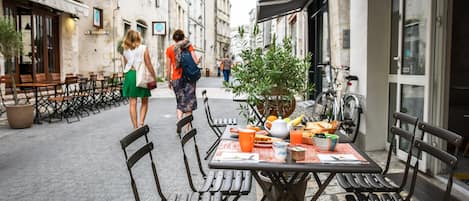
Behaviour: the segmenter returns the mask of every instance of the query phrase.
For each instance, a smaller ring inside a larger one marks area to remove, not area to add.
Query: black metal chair
[[[454,170],[456,167],[458,161],[455,155],[449,153],[433,146],[417,138],[411,147],[415,147],[417,151],[417,158],[420,158],[422,151],[433,157],[437,159],[445,165],[448,172],[448,178],[446,186],[445,192],[441,198],[434,198],[434,200],[448,201],[452,199],[451,197],[451,193],[453,181]],[[415,166],[412,176],[409,191],[405,199],[398,192],[390,193],[383,193],[379,195],[372,193],[367,197],[361,194],[359,200],[382,201],[409,201],[412,197],[414,193],[417,179],[419,172],[417,167],[419,166],[419,162],[417,159]],[[440,138],[444,140],[448,143],[456,147],[460,146],[462,142],[462,137],[450,131],[440,128],[431,125],[427,123],[419,122],[418,126],[420,130],[426,133]],[[350,195],[346,195],[347,201],[356,201],[357,197]],[[458,150],[457,147],[454,154],[457,154]],[[412,153],[408,154],[411,155]]]
[[[153,159],[152,151],[154,147],[153,143],[148,141],[149,127],[146,125],[134,131],[122,139],[120,142],[126,161],[127,169],[128,169],[131,181],[131,185],[135,200],[140,201],[136,183],[132,171],[132,167],[146,155],[150,155],[149,156],[151,163],[152,171],[156,185],[156,189],[161,200],[165,201],[169,200],[174,201],[197,201],[201,200],[206,201],[221,201],[221,193],[219,193],[212,195],[208,193],[203,194],[195,192],[181,193],[175,193],[170,196],[170,199],[168,199],[164,196],[159,180],[155,163]],[[127,147],[142,136],[144,136],[147,144],[139,149],[129,157],[126,150]]]
[[[216,136],[217,138],[212,144],[208,150],[207,149],[205,160],[207,160],[216,147],[220,142],[223,131],[222,131],[226,126],[231,125],[237,125],[237,121],[236,118],[230,118],[226,117],[222,118],[213,118],[212,115],[208,101],[207,92],[208,91],[204,90],[203,89],[202,94],[204,104],[204,108],[207,120],[209,126]]]
[[[234,201],[239,199],[240,195],[248,195],[251,189],[252,181],[251,172],[247,171],[233,170],[210,170],[207,175],[203,169],[199,152],[196,137],[197,132],[195,128],[192,128],[193,115],[189,115],[177,122],[177,133],[181,138],[181,143],[186,171],[191,189],[195,192],[209,192],[213,193],[220,192],[225,196],[224,201],[230,196],[234,196]],[[191,140],[193,140],[194,144],[195,153],[200,173],[204,176],[204,183],[201,188],[196,188],[192,179],[192,174],[185,148],[185,145]],[[183,129],[188,127],[190,125],[191,129],[187,132],[183,132]]]
[[[381,174],[364,174],[342,173],[336,176],[338,184],[348,192],[353,192],[357,194],[365,192],[401,192],[406,184],[409,171],[411,164],[412,155],[408,154],[403,175],[401,184],[397,185],[393,183],[388,181],[387,174],[389,169],[394,148],[396,146],[395,143],[396,135],[400,137],[400,139],[404,139],[413,144],[415,137],[415,133],[417,126],[418,118],[403,113],[397,112],[392,115],[396,121],[396,126],[391,127],[391,144],[388,153],[385,168]],[[410,132],[398,127],[398,122],[402,127],[404,124],[408,124],[413,125],[412,132]],[[410,153],[412,147],[410,145],[406,151]]]

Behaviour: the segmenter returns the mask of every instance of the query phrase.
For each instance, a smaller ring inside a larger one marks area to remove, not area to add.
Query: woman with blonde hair
[[[124,97],[129,97],[130,107],[130,117],[134,128],[137,128],[143,126],[145,121],[146,115],[148,108],[148,97],[151,96],[150,90],[146,88],[136,87],[136,67],[142,63],[140,62],[145,62],[145,66],[155,79],[156,81],[156,75],[149,55],[149,51],[146,46],[141,44],[142,39],[140,33],[134,30],[129,30],[126,34],[122,46],[124,49],[124,59],[125,69],[124,67],[125,78],[122,91]],[[137,123],[137,98],[141,98],[141,102],[139,123]]]

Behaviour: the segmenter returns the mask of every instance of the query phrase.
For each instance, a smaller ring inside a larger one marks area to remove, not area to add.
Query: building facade
[[[215,24],[216,36],[216,51],[217,53],[216,57],[218,58],[222,58],[229,53],[230,43],[230,29],[230,19],[231,5],[230,0],[217,0],[216,3],[216,20]]]
[[[301,1],[289,2],[268,2],[259,8],[267,16],[279,15],[281,13],[268,13],[274,8],[292,8],[307,11],[307,49],[313,56],[312,64],[310,72],[321,72],[318,64],[329,62],[334,66],[350,63],[350,72],[359,78],[358,85],[352,92],[360,96],[362,101],[363,114],[357,143],[366,150],[386,150],[390,143],[389,130],[394,123],[392,113],[400,111],[417,117],[422,121],[454,131],[464,137],[463,148],[468,144],[469,138],[468,116],[469,112],[468,71],[467,48],[469,41],[466,36],[469,32],[466,23],[469,18],[465,10],[469,5],[468,1],[460,0],[355,0]],[[420,170],[437,177],[445,175],[445,171],[433,158],[423,155],[420,159]],[[464,178],[456,177],[453,193],[469,196],[468,186],[464,182]],[[404,140],[396,139],[397,147],[395,155],[404,161],[408,155],[405,151],[410,144]],[[424,140],[437,147],[451,151],[455,149],[436,137],[425,135]],[[314,73],[308,76],[320,89],[322,73]],[[456,168],[456,173],[467,172],[467,165]],[[461,164],[467,164],[467,158],[459,157]],[[293,10],[287,9],[279,12],[288,13]]]
[[[89,72],[96,72],[103,71],[107,73],[112,72],[121,72],[123,69],[121,56],[117,51],[117,46],[124,37],[126,32],[130,29],[136,30],[140,32],[143,38],[143,42],[149,49],[151,59],[158,76],[163,76],[165,55],[164,50],[168,43],[166,39],[168,34],[165,28],[168,20],[168,6],[167,1],[152,0],[148,1],[114,0],[110,1],[90,0],[83,0],[83,3],[90,7],[90,15],[79,20],[78,26],[81,31],[79,50],[79,68],[78,73],[85,74]],[[98,11],[102,11],[102,26],[97,26],[93,23]],[[165,27],[158,31],[159,25]]]
[[[77,19],[80,17],[85,17],[89,15],[89,7],[82,3],[76,1],[68,0],[56,1],[58,0],[46,0],[42,1],[36,0],[24,1],[4,0],[0,1],[1,11],[3,15],[11,19],[15,24],[18,31],[22,33],[23,41],[23,49],[22,54],[15,59],[14,66],[17,81],[20,74],[29,74],[33,76],[39,73],[45,73],[49,78],[51,73],[66,73],[75,71],[75,64],[79,64],[76,56],[78,52],[79,36],[80,31],[77,27]],[[1,68],[0,73],[5,74],[5,68]]]
[[[206,57],[205,52],[206,47],[205,44],[205,29],[206,25],[205,24],[206,20],[205,16],[206,10],[205,0],[193,0],[189,2],[189,13],[188,36],[189,39],[194,46],[197,55],[202,57],[202,61],[199,65],[200,68],[205,68],[206,64],[205,57]]]
[[[159,76],[163,76],[165,58],[164,49],[168,44],[169,33],[166,29],[169,12],[167,1],[153,0],[136,2],[129,0],[112,0],[108,1],[92,0],[73,1],[69,0],[47,0],[43,1],[35,0],[25,1],[3,0],[1,4],[5,15],[16,19],[18,30],[22,32],[25,50],[23,55],[19,55],[16,67],[16,75],[29,74],[33,75],[37,73],[61,73],[63,78],[67,73],[86,75],[91,72],[102,72],[109,74],[116,72],[122,72],[122,58],[117,49],[118,44],[123,38],[127,30],[131,29],[138,30],[144,39],[143,43],[148,46],[153,64]],[[4,74],[4,69],[0,72]]]

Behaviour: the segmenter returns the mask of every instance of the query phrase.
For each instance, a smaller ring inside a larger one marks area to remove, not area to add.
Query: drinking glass
[[[254,146],[255,132],[256,132],[255,130],[247,129],[240,129],[239,132],[239,138],[240,148],[242,152],[252,152]]]
[[[290,144],[294,145],[301,144],[302,142],[302,138],[304,129],[303,126],[295,126],[291,128],[290,133]]]

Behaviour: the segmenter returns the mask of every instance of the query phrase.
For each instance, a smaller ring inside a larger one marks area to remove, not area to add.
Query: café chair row
[[[458,152],[458,148],[462,142],[462,137],[456,133],[419,121],[418,118],[402,113],[397,112],[392,115],[396,120],[390,131],[391,135],[391,144],[389,150],[385,167],[381,174],[338,174],[337,177],[338,184],[348,192],[353,192],[355,195],[347,195],[346,198],[349,201],[361,200],[384,201],[389,201],[410,200],[414,192],[418,173],[419,161],[414,159],[425,153],[439,160],[442,164],[446,166],[449,173],[446,190],[442,198],[437,199],[443,201],[450,200],[451,191],[453,180],[453,172],[458,161],[456,157]],[[411,145],[405,150],[409,153],[405,163],[405,167],[400,185],[392,183],[388,177],[388,173],[391,161],[392,152],[396,149],[396,139],[398,136],[402,140],[406,140]],[[423,141],[425,135],[429,135],[443,140],[455,147],[454,153],[449,153],[433,146]],[[401,195],[409,179],[411,173],[409,192],[405,197]],[[417,136],[416,130],[421,131]]]
[[[129,173],[131,186],[135,201],[140,201],[141,199],[137,188],[137,184],[134,176],[133,167],[145,156],[149,156],[154,182],[155,180],[156,190],[159,196],[162,201],[200,201],[198,200],[207,201],[222,201],[222,194],[219,192],[212,194],[209,192],[177,192],[170,195],[168,199],[163,192],[157,172],[157,167],[152,152],[154,148],[154,144],[148,140],[149,127],[146,125],[134,131],[122,139],[120,142],[122,150],[123,150],[127,168]],[[138,139],[142,137],[143,135],[145,139],[145,145],[140,148],[131,155],[127,154],[127,147]]]

